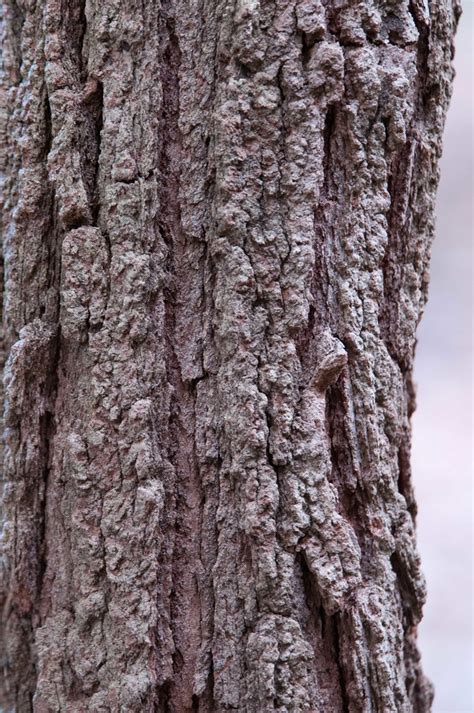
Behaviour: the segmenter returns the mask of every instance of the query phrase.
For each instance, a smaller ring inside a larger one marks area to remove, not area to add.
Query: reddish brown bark
[[[4,3],[3,109],[4,409],[4,453],[3,700],[14,711],[216,711],[429,712],[432,692],[421,671],[415,640],[425,594],[414,537],[415,506],[410,477],[410,417],[415,404],[411,378],[417,325],[425,302],[441,136],[450,92],[452,42],[458,10],[449,0],[414,1],[224,0],[146,2],[9,0]]]

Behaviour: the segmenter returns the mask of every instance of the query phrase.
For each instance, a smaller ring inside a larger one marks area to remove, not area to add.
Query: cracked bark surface
[[[426,593],[413,532],[416,509],[410,479],[410,417],[415,405],[412,372],[417,326],[425,302],[442,131],[452,83],[452,41],[460,8],[449,0],[167,0],[157,2],[103,0],[4,0],[2,97],[3,191],[4,520],[2,700],[5,710],[49,712],[124,711],[281,711],[424,713],[431,709],[432,689],[422,674],[415,638]]]

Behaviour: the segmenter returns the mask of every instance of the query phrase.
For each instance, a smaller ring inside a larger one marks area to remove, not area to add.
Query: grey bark
[[[421,670],[415,637],[426,595],[414,535],[415,504],[410,479],[410,417],[415,405],[412,372],[416,328],[425,302],[442,130],[452,82],[452,43],[459,7],[446,0],[173,0],[15,0],[4,0],[2,97],[4,301],[3,305],[4,429],[3,709],[45,712],[128,711],[210,711],[429,712],[433,693]]]

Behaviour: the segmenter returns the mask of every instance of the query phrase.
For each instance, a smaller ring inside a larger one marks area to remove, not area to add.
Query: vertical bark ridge
[[[6,668],[15,660],[17,675],[6,681],[6,694],[19,710],[28,710],[34,692],[36,677],[36,662],[34,652],[34,631],[38,623],[47,549],[45,532],[47,524],[45,505],[48,495],[52,438],[54,429],[54,407],[57,361],[57,343],[58,291],[60,275],[60,245],[56,222],[54,190],[49,182],[45,163],[51,146],[51,125],[47,87],[45,82],[41,8],[33,8],[28,12],[15,3],[8,3],[5,8],[6,15],[4,69],[4,91],[11,85],[11,91],[5,94],[5,152],[2,169],[7,178],[2,196],[3,216],[3,251],[6,256],[4,294],[3,339],[9,355],[4,370],[5,393],[4,406],[4,505],[8,516],[4,526],[11,538],[9,587],[4,590],[4,638],[8,642]],[[22,106],[23,129],[19,130],[14,109]]]

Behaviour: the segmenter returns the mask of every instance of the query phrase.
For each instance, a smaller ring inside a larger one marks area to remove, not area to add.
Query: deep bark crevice
[[[92,79],[92,86],[84,101],[86,118],[86,121],[90,123],[91,129],[91,144],[89,152],[85,157],[85,175],[91,209],[92,226],[98,226],[100,203],[99,174],[99,164],[101,145],[101,135],[103,128],[103,84],[98,80]]]
[[[54,405],[57,393],[58,383],[58,373],[60,354],[60,335],[55,338],[52,347],[51,363],[49,367],[49,371],[43,397],[46,404],[46,410],[40,417],[39,428],[42,466],[41,483],[39,489],[40,495],[39,512],[41,517],[38,529],[39,554],[38,559],[38,576],[36,602],[39,609],[41,607],[43,583],[48,561],[47,544],[47,530],[48,526],[47,517],[48,507],[47,503],[50,480],[52,449],[52,443],[55,433],[55,420]],[[39,612],[37,624],[42,621]]]

